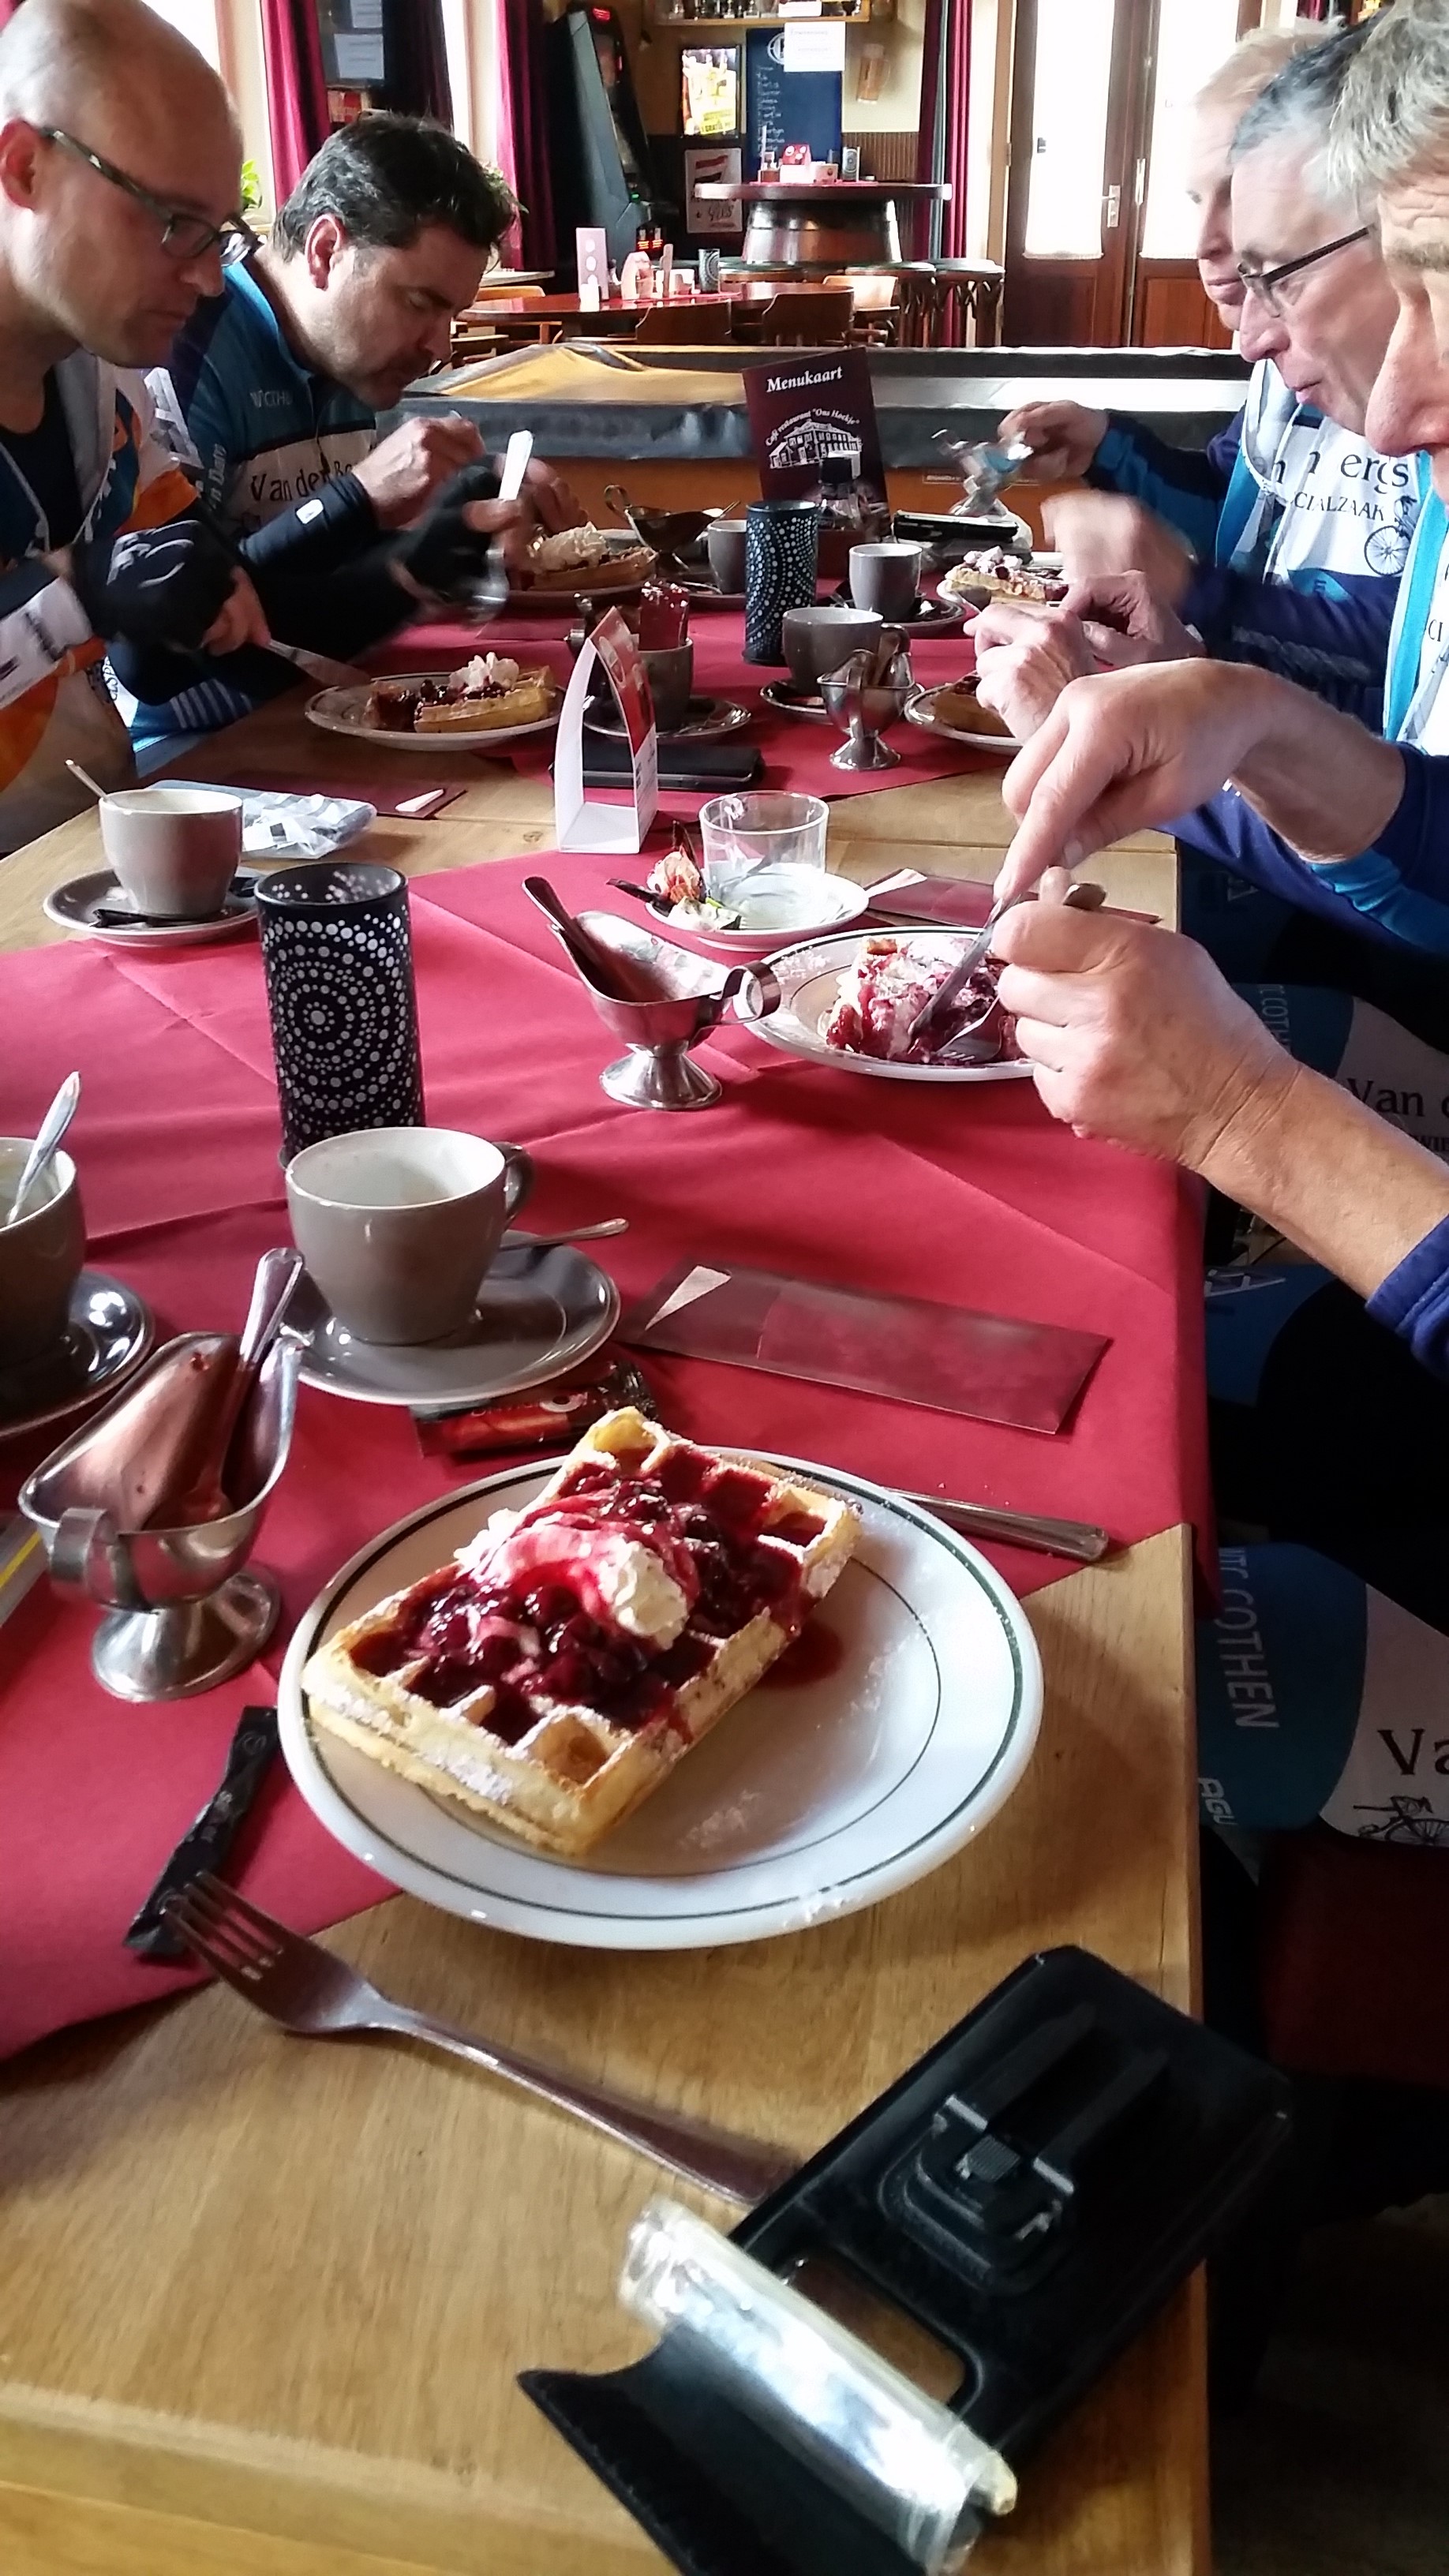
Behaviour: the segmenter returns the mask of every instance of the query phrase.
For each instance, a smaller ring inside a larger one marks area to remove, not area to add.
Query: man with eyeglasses
[[[130,775],[129,745],[104,680],[105,642],[122,634],[208,656],[266,636],[265,617],[231,553],[191,513],[194,494],[152,435],[151,409],[142,378],[124,373],[156,361],[195,302],[220,284],[220,248],[240,192],[240,140],[222,85],[200,56],[139,1],[28,0],[0,36],[0,563],[0,832],[0,848],[10,849],[78,809],[85,796],[64,765],[75,758],[108,786]]]
[[[1394,321],[1395,301],[1373,228],[1324,163],[1332,116],[1370,32],[1366,25],[1299,52],[1249,106],[1231,146],[1234,225],[1244,286],[1243,347],[1258,363],[1250,422],[1222,516],[1263,563],[1260,584],[1221,568],[1198,574],[1185,599],[1154,574],[1109,572],[1076,580],[1061,612],[990,609],[976,629],[984,698],[1023,734],[1042,720],[1067,681],[1100,665],[1211,654],[1278,672],[1373,725],[1398,733],[1406,711],[1405,682],[1428,617],[1423,569],[1443,530],[1422,457],[1376,448],[1368,409]],[[1345,988],[1436,1049],[1449,1045],[1449,982],[1422,912],[1384,899],[1356,903],[1347,883],[1314,870],[1239,796],[1222,793],[1173,823],[1187,859],[1183,920],[1236,978]],[[1093,498],[1061,506],[1087,515],[1127,506]],[[1436,1115],[1424,1132],[1446,1132]]]
[[[1204,650],[1285,672],[1352,713],[1377,721],[1396,593],[1421,503],[1416,461],[1379,455],[1364,437],[1364,408],[1392,326],[1393,298],[1370,230],[1322,179],[1322,151],[1334,106],[1366,28],[1297,47],[1245,108],[1227,147],[1242,352],[1256,363],[1243,416],[1218,445],[1217,467],[1232,466],[1219,490],[1209,542],[1186,528],[1169,492],[1141,486],[1141,498],[1067,494],[1049,507],[1072,590],[1069,606],[1093,628],[1038,656],[1030,620],[994,610],[979,633],[982,644],[1027,647],[1016,720],[1041,715],[1070,670]]]
[[[481,573],[481,546],[459,515],[469,508],[495,512],[496,479],[474,425],[459,416],[409,419],[379,442],[376,417],[449,353],[452,319],[473,298],[484,263],[517,212],[508,185],[439,125],[401,115],[374,112],[338,130],[318,151],[279,212],[270,238],[227,267],[222,296],[200,304],[151,382],[163,432],[200,483],[204,501],[257,578],[274,632],[283,641],[349,659],[417,613],[416,581],[435,594],[447,576],[452,525],[464,591]],[[131,727],[139,748],[234,721],[292,679],[278,659],[255,654],[186,682],[172,663],[121,653],[117,673],[140,700]],[[515,532],[575,523],[583,514],[565,484],[535,460],[511,517]],[[429,505],[445,523],[443,545],[429,522],[411,531]]]

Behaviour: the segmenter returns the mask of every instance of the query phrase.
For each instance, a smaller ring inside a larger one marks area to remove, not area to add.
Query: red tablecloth
[[[912,1486],[1105,1522],[1124,1541],[1208,1514],[1200,1361],[1201,1275],[1195,1203],[1176,1173],[1054,1128],[1027,1085],[941,1089],[870,1082],[784,1058],[738,1027],[710,1039],[701,1052],[726,1083],[724,1102],[702,1116],[664,1118],[618,1108],[596,1082],[613,1049],[582,988],[518,885],[523,867],[502,864],[416,882],[412,905],[430,1119],[528,1143],[541,1176],[529,1217],[542,1228],[624,1212],[631,1233],[599,1247],[627,1295],[642,1292],[686,1252],[1084,1327],[1111,1339],[1068,1432],[1050,1439],[755,1373],[650,1354],[646,1364],[668,1421],[693,1436],[774,1447]],[[294,1451],[257,1551],[283,1582],[285,1620],[263,1668],[194,1702],[135,1710],[104,1697],[88,1673],[94,1614],[38,1586],[0,1634],[7,1688],[0,1723],[0,2050],[65,2023],[152,1997],[183,1980],[131,1961],[119,1936],[166,1854],[215,1785],[240,1706],[269,1695],[289,1627],[340,1562],[379,1528],[461,1478],[420,1453],[407,1415],[302,1392]],[[287,1235],[262,972],[249,942],[152,961],[79,944],[0,957],[0,1045],[10,1130],[32,1130],[61,1076],[78,1064],[86,1087],[72,1137],[89,1221],[91,1262],[121,1274],[152,1301],[162,1330],[239,1326],[256,1255]],[[380,1884],[331,1843],[284,1786],[255,1841],[243,1882],[261,1905],[313,1929],[376,1898]],[[606,862],[550,858],[548,868],[572,904],[601,898]],[[1022,1592],[1058,1577],[1053,1559],[992,1551]],[[2,1452],[6,1500],[49,1441]]]
[[[986,767],[1001,771],[1001,759],[943,739],[903,720],[889,730],[889,746],[900,754],[899,766],[883,772],[849,772],[833,769],[830,757],[844,739],[834,726],[783,715],[760,703],[762,686],[790,678],[786,669],[747,664],[743,659],[743,617],[739,609],[697,610],[691,618],[696,693],[728,696],[752,708],[757,720],[740,741],[759,748],[764,765],[763,786],[832,798],[938,779]],[[571,666],[565,635],[574,612],[539,615],[517,611],[485,628],[446,624],[419,626],[391,639],[366,657],[376,670],[452,668],[481,649],[527,654],[546,663],[564,684]],[[968,629],[912,643],[912,668],[921,686],[943,685],[974,670],[974,650]],[[552,759],[552,739],[540,738],[499,755],[530,775],[546,772]],[[697,815],[703,796],[664,788],[660,808],[670,818]]]

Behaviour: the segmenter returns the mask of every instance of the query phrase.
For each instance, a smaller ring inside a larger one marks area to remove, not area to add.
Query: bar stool
[[[984,346],[998,345],[1004,270],[998,262],[945,258],[936,263],[939,317],[942,325],[941,340],[954,346],[963,343],[965,321],[969,316],[975,323],[975,345]]]

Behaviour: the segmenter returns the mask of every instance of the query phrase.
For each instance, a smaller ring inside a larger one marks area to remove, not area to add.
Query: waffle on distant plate
[[[536,539],[525,557],[525,576],[528,587],[586,590],[591,586],[625,586],[645,581],[657,562],[654,550],[641,544],[619,547],[611,544],[608,534],[591,524],[562,530]]]
[[[688,1750],[761,1679],[835,1581],[854,1548],[860,1521],[852,1505],[751,1462],[699,1449],[625,1407],[595,1423],[522,1513],[499,1513],[453,1561],[344,1627],[311,1657],[301,1677],[313,1720],[424,1788],[454,1799],[529,1842],[571,1857],[585,1852],[651,1793]]]
[[[947,597],[969,596],[972,592],[985,591],[990,597],[1034,604],[1052,604],[1063,600],[1069,585],[1057,575],[1044,572],[1006,549],[993,549],[967,556],[942,577],[938,592]]]
[[[515,727],[541,721],[552,713],[558,689],[546,666],[524,667],[510,657],[490,653],[477,656],[450,674],[378,679],[370,690],[363,721],[373,728],[394,732],[441,733]]]

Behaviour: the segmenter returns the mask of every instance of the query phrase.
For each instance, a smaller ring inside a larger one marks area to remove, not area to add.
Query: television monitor
[[[741,48],[737,45],[716,46],[683,46],[680,53],[682,134],[689,139],[734,136],[743,130],[742,69]]]

